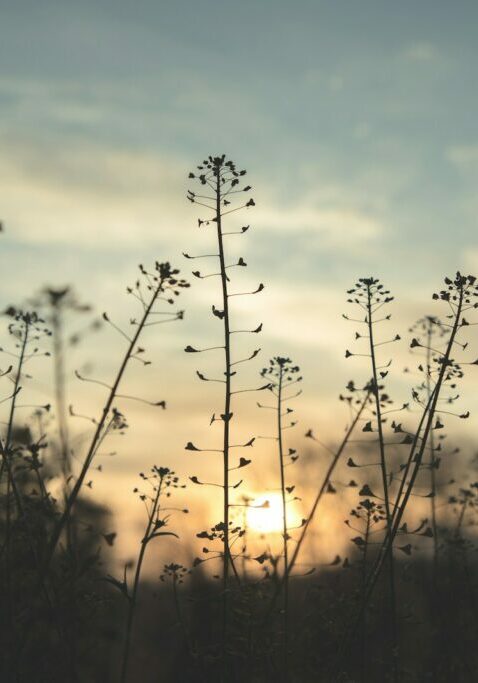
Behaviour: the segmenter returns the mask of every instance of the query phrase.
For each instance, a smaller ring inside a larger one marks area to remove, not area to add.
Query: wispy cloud
[[[351,246],[363,245],[383,235],[384,227],[379,220],[359,209],[352,209],[337,205],[333,207],[321,206],[319,202],[306,197],[296,204],[288,205],[273,204],[259,205],[255,214],[255,223],[261,225],[262,229],[273,231],[278,230],[287,231],[291,234],[304,233],[323,247],[330,249],[341,248],[346,243]]]
[[[458,145],[450,147],[447,151],[447,158],[458,168],[463,171],[468,172],[478,173],[478,144],[470,144],[466,145]]]
[[[179,229],[191,225],[194,219],[185,198],[187,162],[179,156],[169,156],[136,150],[116,149],[93,144],[83,145],[71,143],[65,148],[37,142],[33,145],[17,144],[7,148],[0,162],[0,177],[5,194],[3,215],[14,227],[16,238],[22,241],[76,244],[83,246],[126,248],[139,242],[145,244],[180,245]],[[364,246],[384,234],[384,228],[379,219],[359,207],[354,207],[344,191],[342,200],[321,197],[308,193],[291,203],[282,203],[265,184],[260,183],[266,197],[258,198],[252,221],[264,232],[281,232],[296,235],[326,249],[338,249],[346,245]]]
[[[415,62],[433,62],[438,56],[438,51],[435,46],[427,42],[417,42],[409,45],[402,51],[402,58],[408,61]]]
[[[170,244],[177,227],[187,219],[186,204],[183,200],[185,167],[180,161],[141,152],[114,150],[91,145],[83,146],[70,144],[67,149],[37,144],[31,146],[16,146],[3,155],[0,161],[0,177],[5,195],[2,208],[4,220],[9,223],[16,239],[24,242],[63,243],[71,245],[103,247],[128,247],[139,242]]]

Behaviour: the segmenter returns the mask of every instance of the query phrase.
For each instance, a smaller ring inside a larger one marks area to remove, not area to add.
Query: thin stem
[[[372,301],[371,285],[367,285],[367,318],[369,337],[369,345],[371,358],[373,378],[373,391],[375,402],[379,442],[380,464],[382,479],[387,527],[388,533],[390,533],[392,526],[392,517],[390,509],[388,477],[386,462],[380,399],[374,340]],[[395,578],[393,551],[391,544],[388,555],[389,566],[390,614],[391,622],[392,656],[394,667],[394,680],[398,679],[397,665],[398,655],[398,643]]]
[[[13,392],[5,443],[0,439],[0,451],[2,455],[2,472],[5,467],[7,474],[6,511],[6,538],[5,542],[6,552],[6,577],[8,589],[8,610],[9,618],[13,619],[13,612],[15,592],[11,580],[11,492],[13,492],[19,517],[25,518],[25,511],[22,498],[15,480],[11,462],[11,450],[15,417],[16,401],[20,388],[20,384],[30,332],[30,323],[24,319],[24,329],[21,349],[19,357]],[[30,548],[40,580],[39,586],[44,595],[49,611],[54,612],[49,593],[41,574],[40,564],[38,554],[31,531],[27,522],[25,528],[28,544]],[[61,636],[62,629],[55,611],[55,626]],[[19,664],[18,657],[15,657],[15,664],[18,670]]]
[[[126,679],[129,660],[132,630],[135,616],[138,590],[142,566],[149,537],[152,530],[160,498],[162,486],[162,479],[160,479],[148,520],[145,532],[142,539],[136,567],[131,596],[129,600],[128,611],[125,633],[122,664],[120,678],[120,683],[125,683]]]
[[[5,443],[2,448],[3,462],[6,466],[7,474],[6,511],[6,528],[5,533],[6,555],[7,602],[10,629],[12,630],[14,614],[15,591],[12,581],[12,573],[11,569],[12,561],[12,538],[11,491],[13,491],[17,508],[19,514],[23,515],[23,507],[21,497],[15,482],[11,459],[11,449],[12,437],[15,415],[16,400],[20,386],[20,382],[29,333],[29,324],[25,321],[24,326],[22,343],[14,385],[11,403]]]
[[[368,402],[371,393],[369,388],[357,412],[345,434],[343,439],[340,445],[328,467],[321,485],[318,491],[310,512],[305,523],[295,549],[292,555],[289,565],[289,575],[292,570],[296,562],[309,527],[315,516],[318,507],[322,498],[325,493],[331,477],[357,425]]]
[[[283,378],[283,366],[279,365],[279,377],[277,407],[277,424],[278,446],[281,492],[282,500],[283,542],[284,572],[282,581],[284,590],[283,617],[283,634],[284,680],[288,681],[288,640],[289,604],[289,574],[288,551],[287,503],[286,498],[284,461],[283,446],[282,421],[282,400]]]
[[[352,638],[360,622],[362,612],[370,600],[379,577],[386,557],[398,532],[403,516],[414,487],[415,481],[419,471],[430,434],[432,430],[436,408],[444,378],[450,363],[450,357],[458,330],[463,304],[463,287],[461,287],[458,303],[454,312],[455,317],[446,351],[442,360],[437,381],[429,399],[423,411],[413,442],[410,447],[408,460],[404,471],[395,503],[395,512],[391,533],[387,533],[379,552],[377,559],[368,579],[367,587],[358,616],[347,638]],[[340,648],[339,653],[339,659],[344,655],[344,648]],[[408,473],[413,466],[412,474],[407,484]],[[424,424],[423,438],[420,436]],[[419,449],[418,444],[421,439]]]
[[[450,356],[459,327],[461,311],[462,311],[464,293],[462,287],[460,288],[459,301],[456,310],[454,324],[450,336],[446,351],[442,360],[439,375],[434,389],[431,396],[431,401],[428,413],[428,417],[422,439],[419,451],[413,458],[414,467],[411,478],[402,500],[398,506],[399,498],[396,502],[397,506],[396,518],[394,521],[392,542],[394,537],[397,533],[410,496],[412,492],[422,461],[424,452],[431,434],[433,427],[433,421],[436,411],[436,407],[445,375],[450,364]],[[415,440],[412,449],[416,446]]]
[[[432,495],[431,502],[431,524],[433,536],[433,582],[436,589],[436,585],[438,578],[438,537],[436,515],[436,493],[437,489],[436,482],[435,453],[434,432],[430,432],[430,442],[431,462],[430,467],[431,491]],[[432,393],[430,371],[431,373],[431,346],[433,331],[433,324],[431,320],[427,318],[427,338],[426,361],[426,385],[427,399],[429,402]]]
[[[367,613],[365,608],[361,616],[362,620],[361,633],[362,637],[361,660],[361,677],[362,683],[366,681],[367,644]],[[363,551],[362,572],[362,595],[364,592],[366,587],[367,573],[367,560],[370,531],[371,519],[371,512],[370,508],[367,508],[367,517]]]
[[[66,487],[68,478],[71,473],[71,467],[68,444],[68,427],[66,419],[65,373],[62,314],[59,310],[54,309],[52,320],[53,343],[54,359],[54,372],[55,394],[60,443],[62,462],[62,469]]]
[[[53,307],[52,323],[54,364],[53,362],[56,411],[58,423],[61,464],[61,468],[63,476],[63,497],[66,506],[70,490],[70,479],[72,471],[69,449],[69,440],[67,418],[65,383],[65,365],[63,335],[63,322],[60,302],[57,306]],[[66,526],[66,536],[67,548],[71,554],[74,550],[76,538],[76,529],[74,517],[70,514]]]
[[[288,566],[289,577],[296,563],[306,536],[308,530],[314,518],[322,498],[326,491],[331,477],[355,429],[368,402],[370,395],[370,388],[366,394],[357,412],[345,434],[343,439],[340,445],[328,467],[309,514],[307,517],[300,536],[297,542]],[[282,579],[278,584],[272,598],[265,615],[266,619],[269,616],[282,589]]]
[[[190,638],[188,629],[182,611],[178,593],[177,580],[177,576],[173,574],[173,594],[174,602],[179,624],[181,629],[186,647],[190,655],[192,655],[192,646]]]
[[[64,528],[71,514],[72,509],[77,499],[94,456],[101,437],[102,431],[117,394],[119,387],[129,361],[135,350],[138,340],[155,302],[163,286],[163,280],[161,277],[158,284],[130,342],[111,389],[104,407],[81,470],[68,498],[65,508],[52,534],[44,563],[43,571],[43,575],[47,574],[58,542]]]
[[[221,209],[221,189],[219,167],[217,169],[215,194],[216,198],[216,218],[222,291],[224,318],[225,378],[224,416],[225,415],[223,431],[223,487],[224,495],[223,506],[224,528],[223,561],[222,647],[223,661],[223,666],[226,666],[227,635],[228,627],[228,593],[230,552],[229,547],[229,453],[231,393],[231,365],[230,328],[227,279],[223,241]]]

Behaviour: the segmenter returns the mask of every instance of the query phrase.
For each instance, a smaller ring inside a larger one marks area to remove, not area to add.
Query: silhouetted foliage
[[[184,311],[174,309],[178,297],[189,285],[168,262],[155,262],[151,270],[140,264],[139,277],[126,291],[137,307],[126,330],[109,312],[97,318],[89,306],[80,303],[71,287],[46,287],[32,302],[32,308],[9,306],[5,311],[5,341],[0,349],[3,415],[0,431],[0,624],[2,681],[68,683],[148,681],[234,682],[251,681],[471,681],[476,677],[477,591],[478,460],[467,455],[469,444],[451,443],[446,431],[450,418],[470,420],[470,412],[462,402],[460,383],[467,367],[478,365],[470,331],[478,304],[476,278],[456,273],[433,298],[438,314],[423,316],[409,329],[411,366],[400,377],[409,383],[404,402],[395,403],[386,388],[396,364],[388,346],[402,341],[402,334],[381,332],[390,322],[393,296],[376,277],[359,278],[346,297],[357,313],[342,315],[356,326],[354,345],[345,351],[345,359],[366,358],[362,380],[349,380],[334,410],[346,426],[335,444],[316,427],[299,436],[292,400],[301,396],[302,373],[288,356],[273,356],[254,385],[239,384],[242,363],[253,363],[261,349],[238,350],[235,335],[259,335],[263,323],[235,328],[233,298],[261,293],[263,284],[244,292],[233,290],[233,273],[248,266],[243,256],[229,260],[226,238],[245,235],[251,226],[225,222],[228,215],[255,206],[243,171],[223,155],[207,157],[189,176],[200,189],[188,192],[188,200],[208,213],[197,220],[200,231],[214,230],[215,254],[184,254],[185,259],[212,259],[212,271],[193,270],[195,279],[218,278],[217,300],[211,302],[212,317],[221,329],[221,340],[213,346],[184,345],[189,360],[207,352],[221,352],[213,373],[196,369],[198,381],[220,386],[220,405],[204,416],[212,434],[210,443],[192,437],[187,415],[182,416],[182,444],[194,463],[211,456],[210,476],[189,466],[184,473],[175,453],[160,454],[169,465],[145,467],[131,495],[145,515],[133,558],[119,564],[115,552],[125,533],[106,505],[96,501],[96,477],[102,475],[104,450],[110,436],[127,435],[132,444],[136,427],[123,406],[133,400],[160,417],[166,430],[167,386],[158,394],[149,374],[144,397],[124,389],[127,368],[148,373],[152,360],[144,338],[161,324],[183,320]],[[70,350],[101,329],[119,336],[124,347],[111,380],[94,377],[89,369],[69,371]],[[269,398],[253,402],[263,418],[263,433],[238,437],[237,395],[248,397],[258,391]],[[97,417],[69,402],[69,375],[92,392],[105,392]],[[39,363],[53,373],[52,398],[38,403],[33,395]],[[221,519],[200,516],[192,490],[209,503],[220,494]],[[275,514],[274,528],[261,530],[253,515]],[[268,495],[260,499],[248,482],[253,471]],[[81,329],[69,329],[78,313],[90,315]],[[146,573],[146,557],[155,570]],[[143,454],[136,449],[134,468]],[[273,468],[264,464],[273,455]]]

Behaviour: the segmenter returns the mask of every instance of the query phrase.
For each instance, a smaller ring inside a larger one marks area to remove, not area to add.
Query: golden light
[[[253,531],[260,533],[281,533],[283,529],[283,518],[282,499],[280,493],[274,492],[257,495],[250,503],[247,509],[247,525]],[[300,517],[289,503],[287,511],[287,520],[289,528],[300,524]]]

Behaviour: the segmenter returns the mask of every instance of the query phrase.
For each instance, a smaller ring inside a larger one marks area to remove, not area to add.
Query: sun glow
[[[247,511],[247,525],[253,531],[260,533],[280,533],[283,529],[283,519],[282,498],[280,494],[275,492],[271,492],[258,495],[249,504]],[[300,523],[300,519],[295,511],[294,511],[289,504],[287,512],[287,520],[289,528]]]

